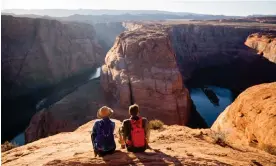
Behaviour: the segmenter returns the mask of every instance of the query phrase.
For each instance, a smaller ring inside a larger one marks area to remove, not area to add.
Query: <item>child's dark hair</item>
[[[137,116],[139,112],[139,106],[136,104],[134,104],[130,106],[129,109],[129,114],[132,116]]]

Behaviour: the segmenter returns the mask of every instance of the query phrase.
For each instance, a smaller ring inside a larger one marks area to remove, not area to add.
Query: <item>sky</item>
[[[146,0],[2,0],[1,9],[66,9],[106,9],[129,10],[161,10],[177,12],[188,12],[205,14],[226,15],[238,16],[243,16],[255,14],[276,14],[276,0],[265,1],[265,0],[252,1],[244,0],[245,1],[231,0],[233,1],[225,0],[218,1],[204,0],[199,1],[197,0]]]

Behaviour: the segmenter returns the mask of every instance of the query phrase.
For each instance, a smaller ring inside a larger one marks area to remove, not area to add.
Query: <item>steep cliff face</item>
[[[276,82],[273,83],[257,85],[249,88],[239,95],[237,99],[229,106],[228,106],[215,122],[212,127],[212,130],[224,133],[235,143],[241,142],[247,144],[263,149],[271,153],[276,154],[276,94]]]
[[[30,119],[36,111],[35,104],[51,92],[52,87],[69,77],[81,75],[88,72],[96,67],[101,65],[104,59],[104,55],[101,46],[96,42],[94,29],[91,25],[79,23],[67,23],[54,20],[23,18],[2,15],[1,30],[2,34],[1,49],[2,99],[2,141],[9,140],[24,129],[28,124]]]
[[[158,30],[154,29],[142,29],[144,28],[122,33],[116,40],[114,45],[106,56],[105,63],[102,68],[101,81],[103,87],[107,93],[107,95],[113,96],[121,108],[125,109],[125,112],[130,104],[135,103],[139,104],[143,116],[146,116],[151,119],[156,118],[161,120],[169,124],[186,124],[189,117],[190,105],[190,99],[188,90],[183,86],[181,74],[178,69],[174,53],[171,47],[168,34],[165,29]],[[121,112],[122,116],[127,116],[127,113],[126,113]]]
[[[171,42],[175,52],[179,68],[185,82],[189,86],[200,86],[208,84],[216,85],[229,88],[239,92],[253,85],[254,85],[266,82],[271,82],[276,80],[276,75],[271,74],[271,71],[276,71],[276,65],[264,58],[257,55],[255,50],[246,46],[244,43],[249,35],[258,32],[269,32],[275,34],[276,30],[271,27],[243,26],[243,24],[229,25],[217,25],[209,23],[203,24],[196,23],[194,24],[188,24],[172,26],[170,33]]]
[[[190,78],[192,73],[195,69],[221,65],[224,64],[230,64],[237,59],[251,61],[251,58],[248,56],[254,56],[250,49],[245,46],[244,43],[247,37],[254,32],[258,31],[261,29],[253,28],[238,28],[233,26],[205,25],[189,24],[184,25],[177,25],[172,27],[170,35],[173,47],[174,48],[181,72],[186,80]]]
[[[69,23],[62,23],[54,20],[40,19],[20,18],[9,16],[2,16],[1,27],[2,34],[1,53],[2,75],[4,76],[2,80],[4,84],[3,94],[8,94],[18,95],[26,93],[31,89],[38,88],[47,85],[56,83],[63,79],[101,64],[104,58],[102,50],[99,44],[95,40],[95,33],[93,27],[87,24]]]
[[[247,46],[252,48],[256,50],[258,53],[259,54],[263,56],[272,62],[276,63],[276,33],[256,33],[249,36],[248,37],[245,43]]]
[[[125,150],[127,149],[120,149],[120,145],[118,143],[118,136],[115,132],[115,140],[117,148],[114,154],[101,157],[94,157],[90,136],[91,129],[95,121],[93,120],[82,126],[73,132],[66,132],[45,138],[23,146],[2,153],[1,162],[3,166],[26,165],[33,166],[43,166],[84,165],[88,166],[101,165],[112,165],[116,166],[121,165],[192,165],[216,166],[219,165],[225,166],[232,165],[238,166],[249,165],[261,165],[272,166],[276,164],[276,157],[263,151],[246,146],[237,146],[225,145],[225,148],[217,142],[218,138],[218,134],[208,129],[202,130],[191,129],[187,127],[174,125],[172,126],[164,126],[164,129],[151,131],[151,135],[149,143],[152,149],[148,149],[145,153],[130,153]],[[118,131],[118,128],[121,124],[121,122],[113,119],[115,121],[116,127],[115,131]]]

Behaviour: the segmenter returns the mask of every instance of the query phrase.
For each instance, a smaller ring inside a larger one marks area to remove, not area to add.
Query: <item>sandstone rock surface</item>
[[[266,58],[272,62],[276,63],[276,33],[257,33],[250,35],[247,39],[245,43],[248,47],[250,47],[254,49],[258,52],[258,54],[262,55]]]
[[[236,100],[221,113],[218,118],[212,126],[212,130],[219,132],[226,133],[230,140],[234,142],[239,142],[263,149],[269,152],[276,154],[276,94],[276,82],[272,83],[264,84],[254,86],[249,88],[239,95]]]
[[[172,125],[174,126],[164,126],[164,129],[151,132],[150,145],[153,150],[148,150],[144,153],[127,153],[125,149],[121,150],[119,146],[116,133],[115,134],[117,149],[114,154],[103,157],[94,157],[94,156],[90,139],[90,132],[93,125],[94,121],[90,121],[73,132],[63,133],[48,137],[23,146],[2,153],[2,166],[25,165],[33,166],[50,165],[58,166],[65,165],[83,165],[87,166],[92,165],[172,165],[206,165],[210,166],[223,165],[233,165],[238,166],[259,164],[263,165],[272,166],[276,164],[276,157],[265,152],[247,146],[235,147],[228,145],[224,147],[216,143],[217,138],[216,133],[208,129],[204,130],[195,130],[182,126]],[[117,132],[120,122],[115,119]]]
[[[103,62],[104,57],[101,46],[97,42],[95,39],[95,32],[93,26],[87,24],[68,22],[61,22],[54,20],[42,19],[22,18],[3,15],[1,21],[1,33],[2,31],[1,54],[2,85],[5,86],[2,93],[4,95],[9,94],[13,94],[13,96],[25,94],[37,88],[57,83],[63,79],[99,65]]]
[[[142,114],[150,119],[156,118],[161,120],[168,124],[180,124],[185,125],[189,119],[190,103],[189,91],[183,85],[181,73],[179,72],[174,53],[170,43],[168,34],[165,28],[156,30],[152,28],[139,28],[132,31],[127,31],[118,36],[113,46],[107,54],[105,59],[105,63],[102,67],[101,80],[102,85],[107,94],[115,98],[118,108],[124,111],[117,111],[124,117],[128,116],[127,110],[129,105],[135,102],[140,106]]]

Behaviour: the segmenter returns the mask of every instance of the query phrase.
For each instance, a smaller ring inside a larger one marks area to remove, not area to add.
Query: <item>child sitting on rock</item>
[[[94,150],[95,156],[96,157],[97,155],[102,156],[106,155],[107,154],[111,154],[115,151],[116,147],[114,136],[115,123],[109,119],[113,113],[113,111],[111,108],[104,106],[100,108],[97,113],[97,117],[101,119],[101,120],[96,121],[93,127],[91,137],[92,142]]]
[[[133,152],[143,152],[148,148],[149,148],[148,144],[149,138],[149,128],[148,121],[146,118],[139,116],[139,106],[136,104],[129,106],[129,113],[131,117],[128,119],[124,120],[122,125],[120,129],[119,128],[120,141],[121,147],[124,149],[126,145],[128,151]]]

